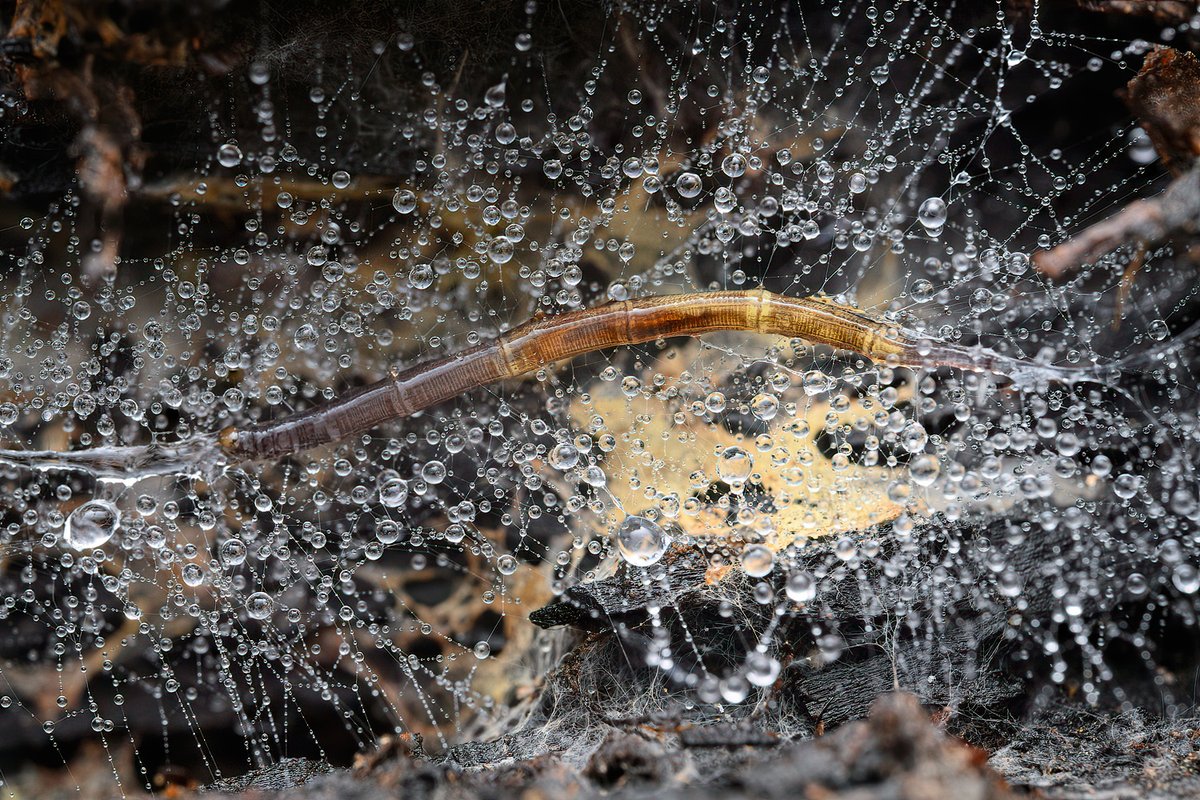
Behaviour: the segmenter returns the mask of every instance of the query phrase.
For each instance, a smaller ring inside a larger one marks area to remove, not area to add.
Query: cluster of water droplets
[[[181,698],[168,714],[228,716],[246,743],[246,766],[282,756],[290,734],[265,711],[279,701],[328,707],[356,746],[387,729],[426,732],[433,748],[456,739],[467,717],[495,714],[505,645],[536,608],[617,576],[645,585],[669,584],[680,553],[702,552],[710,583],[745,581],[744,604],[769,611],[739,663],[677,667],[677,640],[649,637],[647,661],[706,704],[737,704],[774,684],[786,666],[780,620],[805,620],[824,664],[841,658],[843,643],[828,603],[852,586],[873,625],[887,616],[934,637],[966,613],[1012,611],[1012,633],[1048,659],[1054,681],[1069,678],[1062,638],[1080,648],[1084,691],[1098,697],[1107,671],[1086,611],[1111,596],[1189,603],[1199,590],[1194,409],[1187,408],[1187,363],[1168,343],[1197,289],[1167,268],[1155,292],[1114,305],[1115,269],[1055,287],[1035,274],[1029,254],[1062,238],[1101,201],[1071,194],[1093,172],[1101,190],[1142,186],[1150,165],[1130,125],[1081,155],[1027,137],[1012,111],[1097,70],[1089,51],[1123,74],[1137,67],[1140,44],[1103,42],[1040,30],[1014,60],[1017,20],[986,15],[962,28],[923,8],[833,3],[820,23],[746,15],[702,21],[694,42],[653,8],[613,11],[616,32],[581,81],[546,106],[530,31],[516,36],[506,72],[464,89],[423,63],[411,34],[376,43],[373,55],[424,87],[418,99],[386,96],[364,67],[311,83],[314,131],[296,131],[262,61],[237,78],[254,87],[254,135],[214,112],[211,160],[168,194],[174,247],[123,263],[104,281],[84,281],[72,198],[21,224],[26,237],[3,287],[0,424],[6,448],[53,451],[170,443],[315,406],[399,367],[475,347],[528,318],[636,296],[759,286],[794,295],[825,293],[933,346],[985,346],[1048,369],[1015,391],[987,372],[909,369],[747,332],[651,344],[557,364],[331,446],[198,473],[90,473],[44,459],[36,472],[5,460],[3,624],[44,628],[43,640],[0,670],[85,672],[99,661],[113,692],[42,711],[28,693],[2,694],[61,737],[74,725],[132,728],[120,710],[127,697]],[[1150,350],[1124,387],[1058,383],[1050,366],[1084,366]],[[404,174],[383,173],[353,143],[369,120],[408,156]],[[1031,567],[1022,554],[1051,537],[1056,557]],[[115,658],[116,641],[152,654],[147,662]],[[1137,621],[1113,635],[1145,639]],[[1111,571],[1114,552],[1137,570]],[[649,626],[669,628],[656,605]]]

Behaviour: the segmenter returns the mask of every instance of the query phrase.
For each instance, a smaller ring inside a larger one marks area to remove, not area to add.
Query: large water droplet
[[[237,166],[242,163],[243,156],[242,152],[238,146],[231,143],[220,145],[217,154],[218,163],[227,168],[232,168]]]
[[[302,350],[313,350],[318,340],[318,333],[316,328],[310,323],[305,323],[296,329],[293,339],[296,346]]]
[[[745,173],[747,166],[747,159],[742,155],[737,152],[725,157],[722,163],[722,171],[728,176],[734,178],[739,177]]]
[[[551,449],[548,458],[550,464],[556,469],[564,471],[572,468],[579,462],[579,451],[575,446],[569,443],[560,443]]]
[[[815,579],[811,573],[802,571],[791,574],[786,584],[785,589],[788,598],[794,602],[805,603],[812,601],[816,597],[817,584]]]
[[[740,560],[743,571],[753,577],[764,577],[772,572],[774,565],[774,553],[768,548],[762,545],[750,545],[743,550]]]
[[[670,543],[670,538],[662,528],[650,519],[644,517],[631,515],[622,522],[617,533],[617,544],[619,553],[626,562],[635,566],[647,567],[657,563],[662,557]]]
[[[1200,588],[1200,572],[1197,568],[1190,564],[1185,563],[1177,566],[1172,573],[1172,581],[1177,588],[1182,592],[1186,594],[1195,594]]]
[[[936,480],[941,471],[940,462],[936,456],[928,454],[922,454],[913,459],[909,467],[910,475],[914,484],[924,487],[931,486]]]
[[[918,220],[925,229],[930,232],[939,231],[945,224],[947,220],[947,207],[945,201],[939,197],[930,197],[921,203],[918,213]]]
[[[738,487],[742,486],[749,477],[753,468],[753,457],[741,447],[732,446],[724,449],[719,457],[716,468],[717,474],[721,479],[731,486]]]
[[[396,192],[393,198],[393,206],[398,213],[405,214],[412,213],[416,208],[417,203],[415,194],[409,190],[401,190]]]
[[[81,551],[92,550],[105,544],[113,537],[120,523],[120,515],[116,507],[112,502],[104,500],[91,500],[79,506],[67,517],[64,537],[66,544],[72,548]]]
[[[230,566],[237,566],[245,562],[247,555],[247,547],[240,539],[229,539],[221,544],[219,551],[219,558],[223,565]]]
[[[246,610],[249,617],[256,620],[264,620],[270,617],[272,611],[273,605],[271,598],[264,592],[255,592],[247,597],[246,604]]]
[[[702,187],[702,182],[699,176],[691,172],[684,172],[678,176],[675,182],[675,188],[679,195],[684,198],[693,198],[700,194]]]
[[[382,483],[379,488],[380,501],[385,507],[394,508],[402,506],[408,498],[409,491],[408,482],[398,477],[393,477]]]
[[[499,108],[504,106],[506,99],[506,82],[502,81],[494,85],[488,89],[485,95],[485,101],[487,105],[493,108]]]

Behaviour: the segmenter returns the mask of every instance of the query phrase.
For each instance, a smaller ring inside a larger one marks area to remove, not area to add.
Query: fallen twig
[[[1036,253],[1033,259],[1038,271],[1052,278],[1060,278],[1125,245],[1131,245],[1142,251],[1175,236],[1195,234],[1200,226],[1200,139],[1200,61],[1194,55],[1165,47],[1156,47],[1147,54],[1141,70],[1127,85],[1125,101],[1151,140],[1164,165],[1177,177],[1160,195],[1133,202],[1113,216],[1088,228],[1054,248]]]
[[[1194,167],[1174,181],[1159,195],[1133,202],[1113,216],[1088,228],[1054,248],[1036,253],[1033,259],[1038,271],[1052,278],[1060,278],[1124,245],[1134,245],[1146,248],[1152,247],[1174,236],[1196,234],[1200,227],[1200,167]]]

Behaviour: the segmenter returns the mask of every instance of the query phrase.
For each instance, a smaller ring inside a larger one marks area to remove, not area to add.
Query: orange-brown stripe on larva
[[[361,433],[387,420],[405,417],[490,383],[523,375],[543,366],[598,350],[677,336],[695,336],[721,330],[751,331],[800,339],[858,353],[874,360],[897,358],[903,363],[917,358],[915,343],[861,312],[823,298],[793,298],[761,289],[674,295],[621,301],[555,316],[535,318],[488,343],[405,370],[325,405],[243,430],[225,429],[218,438],[224,451],[233,458],[251,459],[282,455]]]

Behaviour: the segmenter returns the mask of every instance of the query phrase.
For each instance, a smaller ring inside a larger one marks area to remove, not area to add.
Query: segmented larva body
[[[996,368],[992,352],[980,349],[970,351],[948,346],[923,346],[913,334],[857,310],[821,297],[788,297],[761,289],[684,294],[612,302],[599,307],[533,319],[493,340],[462,352],[412,367],[323,405],[278,420],[241,429],[227,428],[220,435],[221,447],[232,460],[250,460],[287,454],[330,443],[371,429],[385,421],[406,417],[488,384],[528,373],[549,364],[599,350],[678,336],[696,336],[717,331],[746,331],[785,336],[860,354],[872,360],[910,366],[949,366],[981,371]]]

